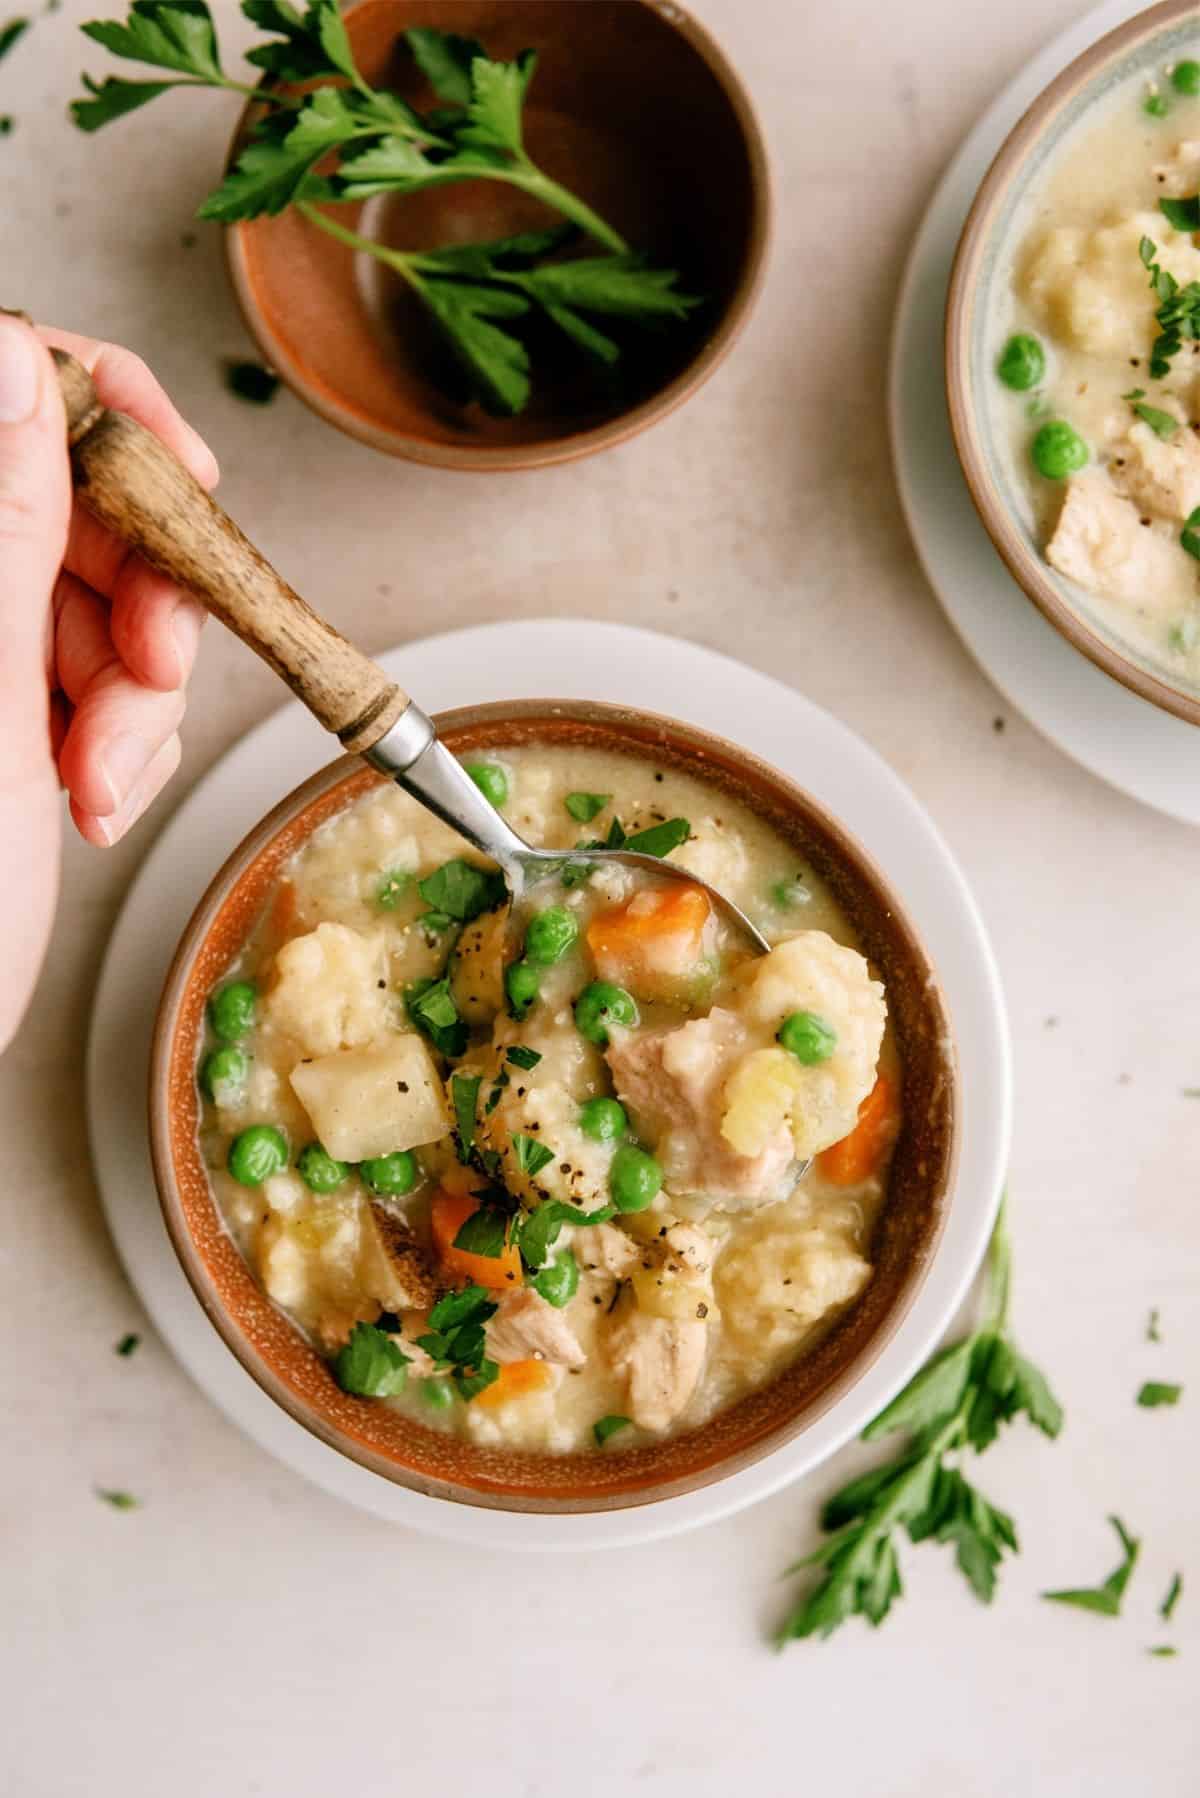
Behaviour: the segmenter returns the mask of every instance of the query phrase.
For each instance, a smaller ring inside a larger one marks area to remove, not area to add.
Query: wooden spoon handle
[[[52,350],[65,403],[76,491],[82,504],[142,557],[186,589],[275,669],[325,728],[337,734],[345,748],[362,754],[381,739],[410,701],[385,672],[338,633],[299,597],[159,439],[129,416],[102,407],[89,372],[67,352]]]

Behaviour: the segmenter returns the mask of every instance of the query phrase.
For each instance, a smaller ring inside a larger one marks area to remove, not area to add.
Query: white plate
[[[164,1338],[206,1394],[259,1444],[327,1490],[390,1520],[473,1544],[506,1548],[591,1548],[645,1541],[725,1516],[785,1486],[847,1442],[898,1389],[938,1340],[958,1306],[986,1245],[1004,1175],[1010,1134],[1011,1080],[1009,1039],[998,975],[982,924],[956,863],[913,797],[875,753],[831,717],[788,688],[717,654],[676,640],[618,625],[545,620],[495,625],[430,638],[379,658],[431,711],[502,697],[608,698],[712,724],[794,777],[846,825],[888,874],[938,967],[958,1037],[964,1098],[962,1152],[947,1227],[933,1267],[901,1329],[858,1385],[799,1438],[756,1465],[694,1494],[594,1516],[525,1516],[433,1500],[393,1484],[334,1452],[277,1407],[243,1370],[208,1322],[178,1266],[159,1213],[146,1142],[145,1099],[150,1028],[167,965],[196,900],[227,854],[281,795],[329,760],[329,743],[299,704],[289,704],[229,751],[183,803],[148,855],[115,928],[99,985],[89,1046],[88,1099],[92,1151],[107,1218],[129,1276]]]
[[[1200,730],[1138,698],[1091,664],[1059,635],[1009,576],[975,512],[955,454],[947,420],[943,360],[943,311],[953,254],[974,194],[1002,141],[1035,97],[1070,61],[1107,32],[1145,8],[1128,0],[1106,0],[1039,54],[996,100],[970,134],[943,177],[912,247],[899,299],[892,344],[890,387],[891,431],[898,486],[912,536],[931,583],[962,640],[1001,691],[1052,742],[1112,786],[1187,823],[1200,823]]]

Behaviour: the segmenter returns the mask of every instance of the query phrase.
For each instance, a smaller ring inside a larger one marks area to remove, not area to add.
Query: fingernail
[[[150,745],[134,733],[124,732],[114,737],[106,746],[99,759],[101,774],[108,784],[113,811],[119,809],[128,798],[135,784],[144,772],[153,753]]]
[[[0,317],[0,424],[20,423],[31,417],[36,408],[39,388],[40,360],[35,340],[26,326],[14,320]]]
[[[179,662],[178,684],[182,685],[186,681],[194,662],[198,647],[202,618],[194,604],[185,601],[177,604],[171,618],[172,635]]]

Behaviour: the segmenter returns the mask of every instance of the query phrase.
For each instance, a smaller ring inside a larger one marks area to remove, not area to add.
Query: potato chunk
[[[264,1002],[269,1023],[296,1041],[306,1053],[318,1056],[372,1042],[387,1025],[388,1007],[382,940],[377,935],[366,935],[339,923],[323,922],[314,930],[282,945],[275,958],[277,981]]]
[[[349,1049],[299,1064],[291,1070],[290,1082],[326,1151],[338,1159],[355,1162],[435,1142],[449,1131],[450,1120],[432,1055],[420,1036],[410,1033],[392,1036],[366,1047]]]

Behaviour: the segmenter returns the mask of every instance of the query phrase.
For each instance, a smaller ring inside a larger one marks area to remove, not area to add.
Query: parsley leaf
[[[219,84],[224,81],[211,14],[203,0],[135,0],[125,25],[114,21],[94,21],[81,25],[83,33],[118,57],[159,66]]]
[[[1153,1657],[1160,1658],[1174,1658],[1178,1653],[1178,1649],[1172,1645],[1158,1645],[1148,1648],[1147,1653]]]
[[[1196,559],[1200,559],[1200,507],[1196,507],[1189,514],[1180,535],[1181,546]]]
[[[280,385],[280,377],[261,363],[254,361],[235,361],[226,365],[226,383],[232,393],[250,403],[262,406],[268,404],[274,397]]]
[[[532,1070],[542,1059],[541,1053],[523,1045],[512,1045],[506,1051],[505,1060],[520,1069],[526,1071]]]
[[[403,35],[412,55],[437,95],[452,104],[465,107],[472,98],[471,72],[474,61],[485,56],[484,48],[475,38],[419,27],[407,29]]]
[[[354,1327],[347,1342],[339,1351],[333,1363],[334,1376],[343,1390],[354,1395],[368,1397],[391,1397],[400,1392],[405,1385],[410,1358],[404,1354],[393,1340],[375,1325],[359,1321]]]
[[[1155,1408],[1165,1406],[1175,1406],[1181,1397],[1183,1389],[1181,1385],[1156,1381],[1146,1381],[1139,1390],[1136,1401],[1138,1405],[1144,1408]]]
[[[1176,1572],[1173,1576],[1165,1596],[1159,1608],[1160,1615],[1166,1620],[1170,1620],[1182,1592],[1183,1582],[1181,1573]]]
[[[432,1329],[439,1332],[450,1332],[469,1319],[484,1323],[498,1308],[486,1289],[476,1284],[446,1295],[436,1303],[429,1315],[429,1322]]]
[[[503,877],[498,871],[484,869],[455,857],[418,883],[418,891],[430,907],[454,920],[466,923],[504,903],[507,893]]]
[[[1100,1586],[1092,1588],[1070,1588],[1044,1592],[1040,1595],[1048,1601],[1082,1608],[1101,1615],[1116,1616],[1120,1614],[1122,1598],[1140,1551],[1140,1541],[1130,1536],[1119,1518],[1112,1516],[1109,1520],[1118,1535],[1123,1551],[1123,1560]]]
[[[242,0],[242,13],[249,19],[280,40],[248,50],[246,59],[282,82],[303,82],[340,73],[358,81],[335,0],[319,0],[302,15],[285,0]]]
[[[545,1200],[527,1214],[517,1227],[517,1239],[522,1259],[527,1268],[536,1273],[548,1262],[551,1250],[565,1224],[570,1223],[582,1226],[593,1226],[607,1221],[615,1215],[615,1208],[609,1205],[589,1213],[561,1201]]]
[[[511,1139],[515,1159],[520,1170],[532,1177],[554,1160],[555,1152],[552,1148],[523,1133],[514,1133]]]
[[[1159,209],[1176,230],[1190,234],[1200,230],[1200,194],[1188,197],[1176,198],[1159,198]]]
[[[674,818],[652,826],[628,836],[623,843],[607,846],[622,847],[627,850],[662,858],[687,841],[691,834],[691,825],[686,819]]]
[[[489,61],[485,55],[474,56],[470,69],[470,93],[466,108],[466,122],[456,133],[457,142],[478,150],[508,152],[519,157],[523,151],[522,110],[526,91],[536,68],[537,56],[533,50],[523,50],[512,63]]]
[[[444,976],[440,980],[426,979],[414,982],[408,989],[406,996],[406,1009],[415,1026],[447,1057],[453,1059],[463,1054],[467,1046],[469,1034],[467,1024],[460,1016],[450,991],[449,978]]]
[[[1179,420],[1169,413],[1144,401],[1142,397],[1142,390],[1136,389],[1122,396],[1130,403],[1132,411],[1142,421],[1162,440],[1168,440],[1174,436],[1179,428]]]
[[[95,1495],[116,1510],[129,1511],[140,1507],[140,1501],[134,1495],[122,1490],[107,1489],[94,1487]]]
[[[510,1216],[495,1206],[483,1205],[466,1218],[454,1238],[453,1247],[468,1253],[491,1259],[499,1258],[504,1253],[510,1221]]]
[[[70,110],[74,123],[82,130],[91,132],[149,102],[177,84],[169,82],[129,82],[111,76],[100,86],[85,74],[82,81],[91,98],[72,100]]]
[[[361,122],[343,91],[322,87],[307,97],[298,112],[271,115],[262,121],[225,180],[199,207],[197,217],[227,223],[281,212],[300,192],[313,165],[325,154],[361,134]]]
[[[519,295],[490,287],[421,278],[416,284],[457,361],[477,388],[485,408],[501,416],[514,415],[524,408],[530,394],[529,353],[522,341],[491,322],[495,318],[511,318],[528,312],[528,302]]]
[[[114,1346],[114,1352],[119,1356],[127,1358],[135,1352],[141,1343],[141,1338],[139,1334],[131,1332],[122,1336]]]
[[[31,21],[26,17],[15,17],[0,27],[0,61],[4,58],[28,29]]]
[[[598,1446],[603,1446],[611,1436],[623,1429],[631,1426],[631,1419],[625,1416],[617,1414],[608,1414],[595,1422],[593,1426],[593,1436]]]
[[[474,1142],[478,1095],[482,1080],[482,1076],[469,1076],[456,1073],[451,1078],[451,1092],[457,1127],[457,1148],[458,1158],[464,1165],[469,1162]]]
[[[1160,330],[1151,348],[1149,372],[1156,379],[1164,378],[1170,371],[1171,360],[1179,351],[1185,338],[1191,340],[1200,339],[1200,282],[1193,280],[1181,287],[1175,277],[1158,263],[1158,247],[1152,239],[1144,235],[1139,242],[1139,257],[1149,276],[1151,287],[1159,303],[1155,316]]]
[[[572,818],[581,823],[589,823],[610,801],[612,796],[608,794],[599,794],[576,791],[567,794],[564,801],[565,809]]]
[[[498,1378],[499,1366],[485,1355],[485,1324],[498,1308],[483,1287],[471,1286],[459,1292],[448,1294],[433,1307],[429,1317],[430,1331],[418,1339],[418,1346],[424,1348],[441,1367],[449,1369],[460,1396],[468,1401]]]
[[[1156,1307],[1151,1310],[1148,1316],[1146,1328],[1146,1340],[1154,1342],[1161,1342],[1159,1309]]]
[[[967,1451],[981,1452],[994,1439],[1001,1425],[1022,1412],[1049,1437],[1061,1428],[1062,1412],[1042,1373],[1015,1350],[1007,1331],[1011,1251],[1003,1209],[989,1250],[983,1327],[939,1352],[862,1433],[869,1442],[902,1431],[907,1440],[894,1459],[851,1480],[825,1503],[820,1520],[828,1538],[787,1571],[817,1570],[818,1578],[784,1619],[779,1641],[828,1635],[855,1614],[877,1627],[902,1592],[898,1545],[905,1531],[913,1544],[928,1540],[954,1545],[956,1563],[977,1598],[990,1603],[1003,1557],[1018,1550],[1017,1532],[1012,1517],[991,1503],[967,1476],[962,1465]]]

